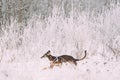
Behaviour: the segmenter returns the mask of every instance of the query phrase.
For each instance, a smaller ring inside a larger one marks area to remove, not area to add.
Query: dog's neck
[[[47,55],[47,58],[51,61],[53,61],[56,57],[51,55]]]

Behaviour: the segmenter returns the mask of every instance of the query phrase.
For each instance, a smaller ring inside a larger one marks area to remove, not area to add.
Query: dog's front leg
[[[50,63],[50,67],[52,70],[55,64],[54,63],[54,62],[52,62]]]
[[[47,67],[46,67],[41,70],[45,70],[49,68]]]
[[[53,67],[53,65],[48,66],[50,67],[45,67],[41,70],[52,69]]]

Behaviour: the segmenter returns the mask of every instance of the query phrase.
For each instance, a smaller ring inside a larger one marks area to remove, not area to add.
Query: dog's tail
[[[76,59],[76,61],[79,61],[85,59],[87,55],[87,51],[85,49],[85,53],[84,57],[83,57],[80,59]]]

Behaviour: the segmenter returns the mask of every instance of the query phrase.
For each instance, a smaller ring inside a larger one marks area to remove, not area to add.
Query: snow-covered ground
[[[43,20],[38,16],[35,16],[28,21],[28,25],[23,27],[25,28],[24,29],[23,34],[20,34],[18,27],[21,27],[14,21],[10,26],[6,26],[3,30],[3,36],[0,37],[0,80],[108,80],[120,80],[120,27],[120,7],[119,3],[118,5],[112,5],[109,9],[105,7],[101,11],[101,13],[97,13],[79,12],[78,10],[78,13],[73,10],[70,14],[69,18],[65,18],[64,11],[56,7],[54,7],[52,15],[50,15],[47,19]],[[83,54],[84,50],[87,50],[87,56],[83,61],[79,61],[77,67],[74,66],[69,64],[68,65],[64,64],[60,67],[54,67],[53,69],[41,70],[45,67],[49,66],[49,62],[48,59],[43,59],[39,58],[48,50],[51,50],[51,54],[56,56],[66,54],[71,55],[76,58],[80,58]]]
[[[6,63],[0,64],[0,80],[69,80],[67,79],[72,80],[107,80],[105,79],[112,80],[119,80],[120,78],[120,60],[119,62],[113,61],[109,61],[105,60],[100,56],[92,56],[92,57],[79,62],[77,67],[68,64],[68,65],[63,64],[63,66],[61,67],[55,67],[52,69],[43,70],[41,69],[45,67],[50,65],[49,64],[47,61],[47,59],[37,61],[29,62],[10,63]]]

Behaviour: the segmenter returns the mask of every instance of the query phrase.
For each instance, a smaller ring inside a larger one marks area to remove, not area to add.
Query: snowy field
[[[41,16],[35,15],[28,21],[28,25],[24,26],[24,29],[22,35],[17,28],[21,25],[17,23],[17,22],[13,20],[13,23],[9,26],[4,27],[6,28],[2,28],[3,32],[2,36],[0,38],[0,80],[120,80],[120,6],[119,4],[113,5],[111,3],[111,7],[109,9],[105,7],[101,8],[101,13],[78,12],[72,11],[71,10],[70,17],[66,18],[64,14],[64,11],[57,7],[54,7],[52,13],[49,17],[44,20],[43,20],[39,17]],[[46,59],[40,59],[40,57],[49,50],[51,50],[51,54],[57,56],[65,54],[70,55],[76,58],[81,58],[84,54],[84,50],[87,50],[87,57],[83,60],[78,62],[78,64],[76,67],[72,65],[68,64],[64,64],[60,67],[54,67],[53,69],[49,69],[43,70],[42,69],[49,66],[49,60],[45,58]]]
[[[49,69],[43,70],[44,67],[48,67],[49,66],[49,62],[48,59],[40,59],[38,55],[38,57],[36,57],[36,60],[32,60],[26,61],[23,60],[23,63],[22,60],[18,61],[12,61],[12,58],[7,57],[6,62],[1,62],[0,65],[0,80],[57,80],[68,80],[66,79],[73,80],[107,80],[105,79],[114,80],[119,80],[120,78],[120,61],[118,61],[111,59],[107,59],[102,56],[98,54],[95,55],[90,57],[87,57],[85,60],[78,62],[78,66],[76,67],[70,64],[64,64],[60,67],[54,67],[53,69]]]
[[[42,60],[31,62],[23,62],[15,63],[17,62],[9,63],[1,63],[0,70],[0,80],[68,80],[66,79],[73,80],[107,80],[105,79],[114,80],[119,80],[120,78],[120,66],[119,64],[120,62],[113,61],[109,61],[105,60],[99,56],[93,56],[92,58],[84,60],[85,61],[78,62],[78,66],[76,67],[75,67],[71,65],[67,65],[63,64],[64,65],[60,68],[61,67],[54,67],[54,69],[43,70],[41,69],[47,66],[48,66],[47,61]]]

